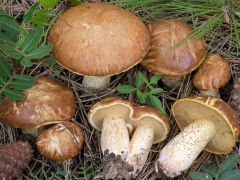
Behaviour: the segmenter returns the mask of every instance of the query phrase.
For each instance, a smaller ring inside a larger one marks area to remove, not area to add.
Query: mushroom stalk
[[[110,83],[110,76],[105,76],[101,77],[95,76],[84,76],[82,83],[85,88],[92,90],[102,90],[108,87]]]
[[[183,77],[181,76],[177,77],[169,76],[166,76],[162,77],[162,80],[163,84],[169,88],[174,88],[180,85],[183,79]]]
[[[37,137],[39,134],[44,128],[45,127],[40,127],[38,128],[34,128],[22,129],[23,134],[28,134],[34,136],[32,137]]]
[[[206,96],[210,96],[219,97],[219,94],[218,89],[210,89],[206,90],[200,90],[200,95]]]
[[[130,145],[130,152],[127,160],[129,163],[129,164],[133,165],[134,169],[133,173],[131,174],[135,177],[139,171],[141,171],[143,167],[144,166],[153,143],[154,139],[154,131],[152,128],[145,125],[140,125],[142,126],[137,127],[132,137]]]
[[[113,118],[105,117],[103,121],[102,131],[101,138],[101,147],[103,154],[107,149],[109,154],[112,153],[113,153],[116,155],[121,155],[122,158],[125,159],[129,151],[129,137],[128,130],[126,125],[125,120],[124,120],[120,118]]]
[[[182,171],[183,171],[189,168],[193,162],[205,147],[213,136],[215,135],[216,131],[215,127],[213,123],[207,120],[199,120],[192,123],[186,127],[176,136],[160,151],[160,155],[156,165],[157,171],[160,167],[166,175],[170,177],[174,177],[180,175]]]

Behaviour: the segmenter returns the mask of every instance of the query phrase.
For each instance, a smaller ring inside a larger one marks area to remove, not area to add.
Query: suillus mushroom
[[[81,129],[77,124],[70,122],[65,122],[61,123],[55,124],[54,125],[42,131],[37,138],[37,148],[40,153],[45,157],[49,159],[57,162],[61,162],[72,158],[78,154],[79,150],[81,150],[83,146],[84,141],[84,137],[83,133]]]
[[[175,87],[180,84],[182,77],[196,69],[202,62],[206,54],[206,50],[205,43],[203,39],[199,39],[191,38],[184,41],[180,42],[189,36],[194,30],[191,26],[179,20],[161,20],[159,21],[150,23],[148,26],[150,33],[150,49],[143,61],[141,63],[147,70],[151,72],[163,76],[162,81],[166,86],[171,88]],[[177,43],[182,42],[179,44]]]
[[[135,106],[126,100],[115,97],[107,98],[95,104],[90,110],[88,117],[89,122],[93,127],[101,132],[101,149],[104,155],[108,154],[113,158],[106,164],[108,165],[105,170],[105,178],[120,178],[135,177],[143,167],[147,159],[150,150],[153,144],[163,141],[166,137],[169,131],[168,117],[151,107],[141,106]],[[120,166],[113,163],[119,156],[121,159]],[[126,163],[133,168],[126,171],[123,171]],[[130,135],[132,135],[131,141],[130,139]]]
[[[159,158],[156,164],[157,170],[161,168],[166,175],[170,177],[174,177],[179,175],[190,167],[193,162],[201,152],[203,150],[213,153],[218,154],[226,154],[230,152],[233,148],[238,138],[239,130],[236,112],[227,103],[222,100],[215,97],[209,96],[198,97],[186,98],[178,100],[173,104],[172,109],[172,113],[181,131],[178,135],[173,138],[160,152]]]
[[[230,66],[226,59],[220,56],[219,54],[211,53],[212,54],[208,54],[206,58],[194,75],[193,78],[193,82],[194,86],[200,90],[200,95],[219,96],[218,89],[224,86],[230,79],[231,75],[231,71]]]
[[[35,82],[32,88],[25,91],[26,97],[22,100],[18,101],[7,99],[0,105],[0,122],[8,125],[15,128],[20,128],[24,130],[22,131],[28,132],[36,136],[40,127],[47,125],[61,122],[68,121],[72,118],[75,113],[76,105],[74,95],[72,91],[59,82],[51,78],[47,77],[39,77]]]
[[[58,63],[75,73],[80,75],[84,75],[83,84],[88,89],[98,90],[106,88],[109,84],[110,80],[110,76],[120,73],[129,69],[141,61],[149,49],[150,37],[147,27],[144,24],[137,16],[119,7],[105,3],[82,3],[81,5],[73,7],[66,11],[62,16],[58,18],[50,33],[49,40],[53,47],[53,53]]]

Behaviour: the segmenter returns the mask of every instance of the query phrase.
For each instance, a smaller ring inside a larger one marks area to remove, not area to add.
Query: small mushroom
[[[128,177],[127,175],[134,177],[139,173],[145,164],[150,150],[153,144],[158,143],[164,140],[169,132],[169,128],[168,119],[166,115],[162,114],[153,108],[151,107],[139,106],[135,106],[129,102],[120,98],[107,98],[95,104],[90,110],[88,115],[88,119],[91,125],[97,130],[102,131],[101,138],[101,147],[102,151],[106,156],[106,152],[116,157],[121,157],[123,162],[119,167],[118,165],[114,166],[114,160],[108,163],[108,167],[105,178],[121,178]],[[121,174],[122,170],[126,163],[132,167],[132,170],[129,170],[127,174]],[[132,135],[131,141],[130,139],[129,135]],[[120,167],[121,170],[117,169]]]
[[[84,137],[83,133],[81,129],[77,124],[70,122],[66,122],[62,123],[56,124],[42,131],[37,138],[37,147],[39,152],[45,157],[49,159],[54,161],[61,162],[72,158],[78,154],[79,150],[81,150],[83,146],[84,141]]]
[[[206,54],[206,50],[205,43],[203,39],[199,39],[191,38],[187,40],[182,42],[181,44],[177,44],[189,36],[194,30],[191,26],[181,21],[177,20],[159,20],[161,21],[149,23],[148,27],[150,32],[150,49],[143,61],[141,63],[147,70],[153,73],[163,76],[162,82],[168,87],[172,88],[178,86],[181,82],[184,75],[190,73],[198,67],[202,62]]]
[[[81,5],[73,7],[66,11],[62,16],[58,18],[50,33],[49,40],[53,47],[53,54],[59,64],[79,75],[84,75],[83,83],[84,87],[94,90],[101,90],[107,87],[110,82],[110,76],[126,71],[140,62],[143,58],[149,49],[150,37],[147,27],[144,24],[137,16],[119,7],[106,3],[82,3]]]
[[[76,105],[74,95],[69,89],[57,81],[51,78],[47,77],[39,77],[35,82],[32,88],[25,91],[26,97],[22,100],[18,101],[6,99],[4,101],[0,106],[0,122],[1,122],[15,128],[20,128],[24,131],[36,136],[38,135],[38,131],[44,126],[46,125],[58,123],[68,121],[72,118],[75,113]]]
[[[157,170],[161,168],[166,175],[170,177],[174,177],[179,175],[190,167],[193,162],[201,152],[203,150],[213,153],[218,154],[226,154],[230,152],[235,145],[238,138],[239,130],[236,112],[226,103],[222,100],[214,97],[208,96],[210,97],[205,96],[201,97],[197,97],[181,99],[177,101],[173,104],[172,111],[174,117],[178,125],[182,131],[176,136],[160,151],[160,155],[158,160],[156,164]]]
[[[218,97],[219,96],[218,89],[224,86],[230,80],[231,74],[230,66],[226,59],[217,54],[213,53],[212,54],[208,54],[206,58],[199,68],[196,72],[193,78],[193,82],[194,86],[200,90],[200,95],[214,96]]]

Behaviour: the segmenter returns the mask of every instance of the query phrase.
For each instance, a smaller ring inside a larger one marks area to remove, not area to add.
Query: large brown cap
[[[181,130],[189,124],[197,120],[209,120],[215,125],[216,133],[207,145],[205,150],[211,152],[218,154],[226,154],[230,152],[235,145],[238,138],[239,130],[236,112],[227,103],[220,99],[213,97],[202,96],[204,97],[196,97],[181,99],[175,102],[172,108],[172,112],[175,119],[177,123]]]
[[[147,27],[139,19],[136,15],[113,5],[102,3],[85,3],[74,7],[65,12],[56,22],[53,27],[50,34],[49,40],[53,47],[53,54],[59,63],[68,69],[78,74],[90,76],[104,76],[116,74],[127,70],[141,61],[149,49],[150,37]]]
[[[41,132],[37,139],[37,147],[40,153],[45,157],[51,160],[56,161],[62,161],[70,159],[77,155],[80,149],[82,149],[84,141],[84,137],[83,133],[81,129],[78,125],[71,122],[63,122],[65,123],[60,123],[53,126]]]
[[[195,74],[193,78],[193,83],[196,88],[204,90],[209,89],[218,89],[225,85],[229,80],[231,76],[231,73],[230,66],[226,59],[217,54],[209,54],[199,68]]]
[[[192,71],[198,67],[202,62],[205,56],[206,52],[205,43],[203,39],[199,39],[191,38],[177,46],[176,47],[177,43],[184,39],[192,33],[194,29],[190,26],[182,21],[176,20],[163,20],[151,23],[148,27],[149,27],[150,35],[151,36],[150,49],[147,55],[141,63],[147,70],[156,74],[167,76],[182,76]]]
[[[0,106],[0,122],[4,123],[16,128],[35,128],[39,127],[43,125],[57,123],[62,121],[66,121],[70,120],[75,113],[76,105],[74,95],[69,89],[57,81],[51,78],[47,77],[39,77],[36,81],[32,88],[25,91],[26,96],[23,100],[17,101],[6,99]]]
[[[91,108],[89,113],[88,115],[88,119],[91,125],[96,129],[100,131],[101,131],[104,118],[106,117],[117,118],[125,119],[127,126],[128,126],[132,127],[133,132],[139,125],[145,124],[153,129],[154,129],[154,143],[157,143],[165,139],[169,131],[169,123],[168,118],[166,115],[162,114],[153,108],[152,107],[140,106],[134,106],[133,104],[126,100],[120,99],[122,98],[110,97],[112,98],[107,98],[97,103]]]

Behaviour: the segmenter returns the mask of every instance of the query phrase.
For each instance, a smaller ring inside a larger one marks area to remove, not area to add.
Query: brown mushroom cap
[[[37,147],[39,152],[45,157],[51,160],[56,161],[62,161],[70,159],[77,155],[79,151],[82,147],[84,142],[84,137],[83,133],[81,129],[78,125],[71,122],[63,122],[65,123],[60,123],[53,126],[41,132],[37,139]]]
[[[26,128],[28,129],[33,128],[37,128],[43,125],[51,124],[60,122],[64,121],[68,121],[72,118],[75,113],[76,105],[74,95],[69,89],[57,81],[51,78],[47,77],[39,77],[36,81],[32,88],[25,91],[26,97],[22,100],[18,101],[6,99],[4,101],[0,106],[0,122],[7,124],[12,127],[17,128]]]
[[[49,40],[53,47],[53,54],[59,63],[68,69],[80,75],[95,76],[107,76],[120,73],[127,70],[140,62],[147,52],[149,48],[150,38],[147,27],[139,20],[137,16],[116,6],[104,3],[85,3],[74,7],[65,12],[56,22],[53,27],[50,34]]]
[[[141,63],[147,70],[156,74],[167,76],[182,76],[193,71],[195,69],[201,64],[205,56],[206,52],[205,43],[203,39],[196,39],[192,38],[187,40],[179,45],[175,47],[174,46],[179,42],[188,36],[192,33],[194,29],[190,26],[182,21],[176,20],[162,20],[160,21],[151,23],[148,27],[150,32],[151,39],[149,52]]]
[[[209,89],[218,89],[225,85],[230,79],[231,75],[230,65],[229,64],[226,59],[217,54],[209,54],[196,72],[193,78],[193,83],[196,88],[204,90]]]
[[[97,103],[91,108],[89,113],[88,115],[88,119],[91,125],[96,129],[100,131],[101,131],[104,118],[107,117],[116,118],[120,118],[125,120],[127,125],[128,124],[133,127],[133,131],[140,125],[145,124],[154,129],[154,143],[157,143],[165,139],[168,133],[170,128],[169,127],[168,119],[166,115],[162,114],[153,108],[149,107],[141,106],[135,106],[126,100],[124,100],[120,98],[110,97],[112,98],[107,98]]]
[[[223,100],[213,97],[202,96],[204,97],[197,97],[181,99],[177,101],[173,104],[172,111],[174,117],[177,123],[181,130],[189,124],[197,120],[209,120],[215,125],[216,133],[207,145],[205,149],[207,151],[218,154],[226,154],[230,152],[235,145],[238,138],[239,130],[236,112],[226,103]]]

